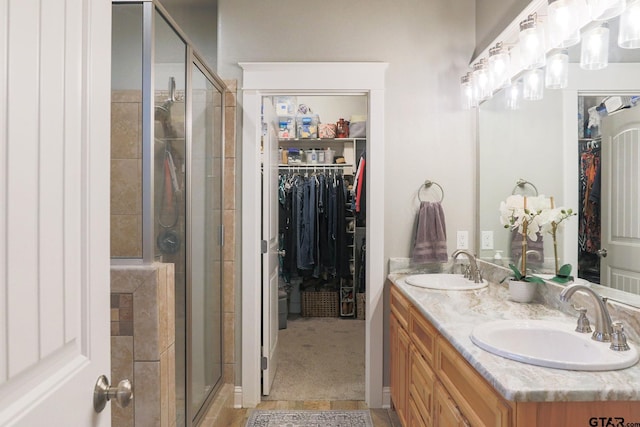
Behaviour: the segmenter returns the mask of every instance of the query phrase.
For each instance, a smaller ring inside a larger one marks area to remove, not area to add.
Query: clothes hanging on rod
[[[579,245],[581,251],[592,253],[596,253],[600,248],[600,236],[601,232],[600,217],[600,171],[601,167],[600,148],[597,141],[582,141],[579,148],[580,156],[580,169],[579,173],[580,191],[580,197],[579,216],[580,220],[579,229]]]
[[[347,191],[343,175],[336,171],[318,171],[303,175],[295,169],[281,171],[279,175],[279,221],[280,245],[285,251],[281,258],[281,274],[286,283],[290,283],[291,278],[297,276],[318,278],[323,277],[338,278],[349,277],[349,251],[346,230]]]
[[[354,181],[354,186],[353,191],[354,195],[353,199],[352,208],[355,214],[358,226],[365,226],[366,220],[366,152],[363,151],[359,159]]]

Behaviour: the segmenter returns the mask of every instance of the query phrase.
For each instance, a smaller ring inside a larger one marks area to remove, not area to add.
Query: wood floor
[[[257,407],[257,409],[267,409],[324,410],[358,410],[367,409],[366,404],[362,401],[262,401]],[[199,427],[244,427],[251,413],[252,409],[233,409],[224,416],[225,420],[222,425],[220,421],[216,421],[206,418]],[[400,423],[394,411],[390,409],[371,409],[370,412],[374,427],[401,427]]]

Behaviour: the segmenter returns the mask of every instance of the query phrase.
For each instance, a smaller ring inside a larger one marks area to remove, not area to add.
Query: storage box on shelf
[[[302,307],[302,317],[338,317],[338,292],[334,291],[301,291]]]

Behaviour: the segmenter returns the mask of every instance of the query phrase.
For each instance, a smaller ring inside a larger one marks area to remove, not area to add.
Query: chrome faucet
[[[592,297],[596,305],[595,324],[595,329],[592,335],[592,339],[603,342],[607,341],[611,341],[611,336],[613,331],[611,318],[606,305],[606,299],[597,294],[594,290],[587,286],[580,284],[573,284],[564,288],[560,295],[560,299],[565,302],[569,300],[576,291],[580,290],[585,292]]]
[[[458,249],[451,254],[454,264],[457,257],[461,254],[466,255],[469,261],[469,279],[474,281],[474,283],[478,283],[482,280],[479,269],[478,269],[476,261],[476,257],[468,250]]]

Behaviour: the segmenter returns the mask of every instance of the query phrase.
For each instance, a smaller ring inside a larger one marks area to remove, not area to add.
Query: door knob
[[[607,252],[606,248],[602,248],[597,251],[597,254],[599,258],[606,258],[607,256]]]
[[[286,250],[282,249],[284,250],[278,250],[277,253],[279,256],[285,257],[286,255]]]
[[[113,398],[115,398],[115,402],[122,408],[123,408],[129,405],[133,398],[132,386],[131,382],[127,379],[120,381],[117,387],[110,387],[108,378],[104,375],[101,375],[98,379],[94,388],[94,394],[93,403],[95,412],[100,413],[105,407],[107,402]]]

